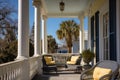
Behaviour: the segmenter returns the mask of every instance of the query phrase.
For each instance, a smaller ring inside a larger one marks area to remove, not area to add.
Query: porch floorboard
[[[80,73],[76,73],[73,71],[61,71],[60,73],[60,71],[56,73],[55,72],[43,74],[41,75],[42,74],[38,74],[31,80],[80,80]]]

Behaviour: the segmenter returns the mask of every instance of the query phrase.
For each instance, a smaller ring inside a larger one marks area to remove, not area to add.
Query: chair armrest
[[[117,78],[118,74],[117,72],[113,72],[113,73],[105,75],[100,78],[100,80],[104,80],[104,78],[109,77],[110,77],[110,80],[115,80]]]
[[[91,69],[86,70],[81,73],[80,80],[83,80],[84,77],[89,75],[93,73],[93,69],[95,68],[91,68]]]
[[[112,72],[111,74],[107,74],[101,77],[100,80],[106,80],[106,78],[110,78],[112,77]],[[110,79],[110,80],[111,80],[112,79]]]
[[[66,61],[70,61],[71,60],[71,56],[67,57]]]

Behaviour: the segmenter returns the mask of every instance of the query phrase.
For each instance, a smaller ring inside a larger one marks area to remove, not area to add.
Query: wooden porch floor
[[[80,73],[77,73],[73,71],[58,71],[57,73],[55,72],[45,74],[39,75],[41,74],[37,74],[32,80],[80,80]]]

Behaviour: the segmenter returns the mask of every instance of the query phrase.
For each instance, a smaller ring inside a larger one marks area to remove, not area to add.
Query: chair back
[[[76,62],[76,65],[80,65],[81,64],[82,56],[80,54],[79,57]]]
[[[105,61],[101,61],[99,62],[94,66],[90,69],[86,70],[81,73],[80,80],[89,80],[90,78],[94,79],[92,78],[97,79],[103,80],[104,77],[105,80],[109,80],[107,79],[111,80],[115,80],[118,74],[119,70],[119,64],[115,61],[107,60],[103,60]]]
[[[50,66],[48,65],[47,64],[45,58],[46,57],[51,57],[53,61],[54,59],[52,55],[44,55],[43,54],[42,59],[43,66]]]
[[[99,62],[96,66],[98,67],[110,69],[113,71],[111,72],[114,72],[119,69],[119,64],[117,62],[108,60],[103,61]]]
[[[67,60],[67,61],[71,61],[72,57],[74,57],[74,56],[78,57],[75,61],[75,65],[80,65],[81,63],[82,56],[79,54],[72,54]]]
[[[114,79],[118,73],[119,71],[119,64],[117,62],[109,60],[106,60],[102,61],[98,63],[97,63],[95,67],[99,67],[109,69],[113,70],[112,71],[111,79],[109,80],[114,80]]]

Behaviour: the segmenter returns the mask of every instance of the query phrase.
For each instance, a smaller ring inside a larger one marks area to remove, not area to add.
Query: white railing
[[[43,57],[40,56],[35,56],[27,59],[19,60],[18,60],[2,64],[0,64],[0,80],[31,80],[34,76],[35,74],[39,72],[42,73],[41,71],[43,70],[41,70],[42,66],[42,62],[41,58]],[[61,62],[65,62],[66,60],[71,54],[50,54],[53,55],[55,57],[56,61]]]
[[[38,61],[37,63],[36,57],[33,57],[29,59],[30,67],[30,76],[31,78],[37,73],[38,65]]]
[[[2,64],[0,64],[0,80],[31,80],[37,72],[39,72],[41,68],[41,60],[40,56],[36,56],[38,57],[32,57],[28,59],[20,60],[18,60]]]
[[[21,74],[22,66],[22,62],[24,61],[15,61],[11,62],[3,64],[0,65],[0,80],[20,80],[20,77],[22,73]]]
[[[30,79],[32,79],[35,75],[36,74],[39,72],[41,72],[42,62],[41,63],[42,60],[40,56],[36,56],[38,57],[32,57],[29,59],[30,67]]]

